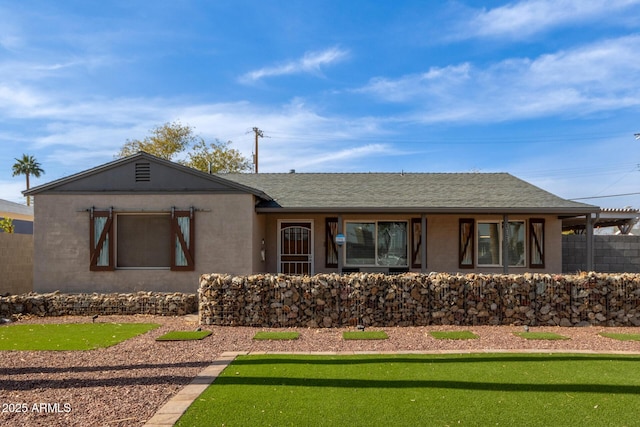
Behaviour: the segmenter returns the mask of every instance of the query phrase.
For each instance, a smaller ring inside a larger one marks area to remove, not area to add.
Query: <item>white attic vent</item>
[[[135,182],[150,182],[151,178],[150,163],[148,162],[135,163]]]

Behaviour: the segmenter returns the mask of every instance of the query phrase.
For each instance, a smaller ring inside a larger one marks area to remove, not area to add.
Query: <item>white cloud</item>
[[[630,36],[600,42],[574,49],[541,56],[535,59],[521,58],[505,60],[483,68],[465,64],[432,69],[425,73],[408,75],[397,79],[380,78],[372,79],[368,85],[358,91],[371,94],[385,102],[400,102],[415,106],[416,118],[424,122],[459,121],[499,121],[555,115],[576,116],[640,105],[640,63],[634,59],[640,56],[640,36]]]
[[[577,22],[592,21],[602,19],[603,16],[640,4],[639,0],[523,0],[492,9],[475,12],[472,17],[457,29],[454,37],[458,38],[481,37],[498,37],[523,38],[552,28]]]
[[[367,144],[336,150],[337,151],[326,150],[321,146],[316,146],[315,153],[308,153],[304,156],[291,156],[291,154],[301,154],[299,153],[288,153],[289,162],[294,168],[298,168],[303,170],[316,169],[328,170],[329,169],[337,169],[343,171],[351,167],[355,164],[359,164],[361,159],[384,154],[391,155],[396,152],[387,144]]]
[[[344,60],[348,55],[348,51],[335,47],[333,47],[322,51],[306,52],[302,58],[279,65],[263,68],[249,72],[241,76],[239,81],[245,83],[251,83],[269,77],[304,73],[319,74],[323,66],[330,65]]]
[[[0,199],[10,201],[16,203],[26,203],[26,199],[21,193],[26,187],[26,182],[24,176],[20,176],[11,181],[7,180],[0,180]]]

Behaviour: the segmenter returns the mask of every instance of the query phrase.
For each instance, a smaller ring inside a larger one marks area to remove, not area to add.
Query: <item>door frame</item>
[[[309,267],[309,275],[313,275],[315,270],[314,268],[315,260],[314,233],[314,219],[277,219],[277,272],[282,273],[282,224],[291,223],[301,223],[309,225],[310,235],[310,241]]]

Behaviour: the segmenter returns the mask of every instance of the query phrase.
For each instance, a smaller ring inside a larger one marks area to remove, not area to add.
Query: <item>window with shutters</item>
[[[194,256],[194,210],[183,211],[173,210],[169,213],[146,213],[103,211],[92,210],[90,229],[91,254],[90,267],[91,271],[105,271],[117,269],[170,269],[176,271],[190,271],[195,269]]]

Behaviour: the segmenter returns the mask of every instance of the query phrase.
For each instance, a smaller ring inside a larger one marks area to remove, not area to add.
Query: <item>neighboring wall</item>
[[[640,272],[640,236],[624,235],[594,235],[594,270],[598,272],[624,272],[633,273]],[[562,242],[562,247],[563,273],[574,273],[580,271],[586,271],[586,235],[564,235]]]
[[[31,292],[33,289],[33,236],[29,234],[0,233],[0,295],[7,294],[19,294]]]

